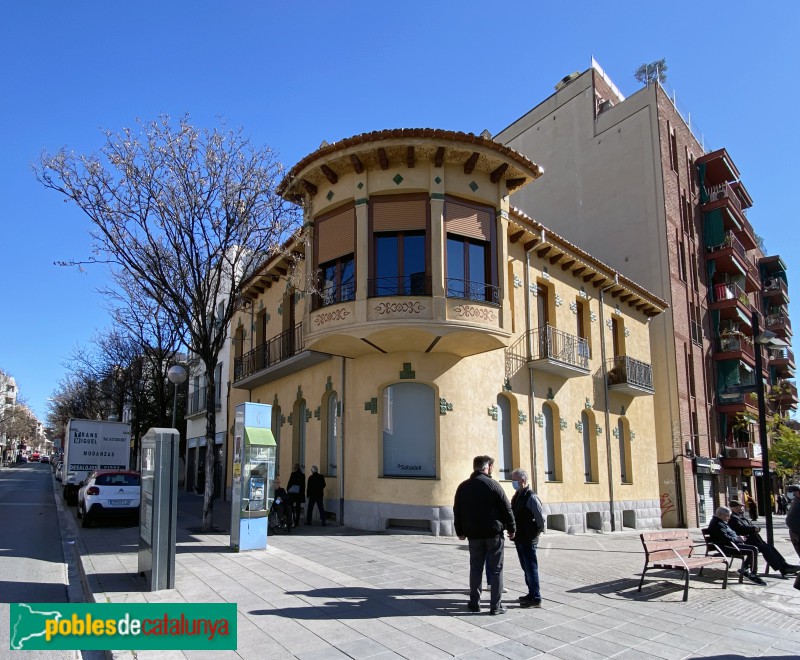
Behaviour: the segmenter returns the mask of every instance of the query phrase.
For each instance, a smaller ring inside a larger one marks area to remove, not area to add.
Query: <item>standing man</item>
[[[453,510],[456,533],[461,540],[468,539],[470,558],[470,597],[468,607],[471,612],[481,612],[480,601],[484,567],[488,560],[491,577],[490,614],[495,615],[505,614],[506,610],[501,601],[503,586],[503,576],[504,530],[508,530],[509,540],[515,539],[516,526],[511,506],[500,485],[489,476],[489,465],[493,462],[490,457],[481,455],[473,459],[473,472],[469,479],[461,483],[456,491]]]
[[[538,570],[537,547],[540,534],[545,530],[545,522],[541,502],[537,496],[530,487],[528,472],[518,467],[512,474],[512,485],[515,491],[511,501],[512,509],[517,528],[514,540],[519,561],[524,574],[528,590],[527,594],[519,598],[520,606],[524,608],[533,607],[541,607],[541,597]]]
[[[300,525],[300,517],[301,505],[305,500],[305,476],[301,469],[300,465],[296,463],[288,481],[287,488],[291,503],[291,507],[293,511],[292,516],[292,523],[295,527]]]
[[[313,509],[315,504],[317,505],[321,521],[322,526],[326,525],[325,513],[323,503],[324,490],[326,486],[324,476],[320,474],[316,465],[312,465],[311,470],[312,474],[308,478],[307,490],[308,500],[307,517],[306,524],[311,526]]]

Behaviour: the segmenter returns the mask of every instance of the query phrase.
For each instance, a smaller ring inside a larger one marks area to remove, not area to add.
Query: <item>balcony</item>
[[[753,365],[755,364],[755,354],[752,339],[737,331],[728,333],[717,338],[715,349],[716,347],[715,359],[724,360],[736,359],[740,360],[744,359]]]
[[[749,205],[743,204],[737,191],[743,189],[740,184],[733,184],[724,183],[706,188],[708,200],[701,205],[702,213],[711,213],[718,210],[722,215],[723,224],[726,229],[736,234],[739,239],[747,250],[754,250],[757,246],[754,232],[747,218],[746,209]]]
[[[762,295],[766,303],[771,306],[784,305],[789,303],[788,287],[786,281],[781,277],[766,277],[763,281],[763,286]]]
[[[744,323],[750,329],[752,322],[752,309],[749,297],[737,282],[715,283],[711,290],[711,302],[708,308],[720,312],[720,320],[729,320],[740,325]]]
[[[531,368],[567,378],[589,374],[589,348],[586,339],[575,336],[548,325],[544,327],[529,331],[531,335],[533,355],[529,364]]]
[[[369,297],[412,296],[431,296],[431,277],[427,276],[423,273],[416,273],[408,276],[401,276],[374,278],[368,280],[368,287]]]
[[[653,395],[654,390],[652,369],[651,365],[626,356],[618,356],[608,361],[608,385],[610,391],[625,394],[629,396]]]
[[[214,396],[209,387],[203,387],[188,393],[186,415],[187,418],[197,416],[204,415],[206,411],[207,396]],[[216,396],[214,402],[214,407],[218,413],[221,409],[221,404],[218,396]]]
[[[470,281],[454,278],[446,278],[446,296],[449,298],[455,298],[499,304],[499,288],[488,283]]]
[[[777,409],[784,412],[790,409],[796,408],[798,403],[798,394],[796,385],[788,380],[780,379],[772,388],[770,394],[770,399],[773,404],[773,409]]]
[[[716,265],[716,272],[726,274],[739,274],[744,275],[745,293],[751,293],[758,290],[757,270],[755,264],[747,255],[747,250],[743,244],[733,233],[729,231],[721,244],[707,247],[706,260],[713,260]]]
[[[292,329],[288,330],[241,356],[234,359],[234,372],[233,387],[241,389],[250,389],[302,370],[329,359],[330,355],[315,351],[305,350],[302,322]]]
[[[761,457],[762,457],[761,446],[757,443],[740,443],[733,445],[726,445],[723,449],[722,464],[724,468],[747,468],[760,467],[762,462]]]
[[[789,378],[794,376],[795,366],[793,351],[787,347],[780,349],[769,349],[769,367],[778,378]]]
[[[318,309],[327,306],[350,301],[355,300],[355,281],[351,281],[340,284],[336,284],[323,288],[319,293],[314,296],[314,309]]]
[[[783,338],[790,337],[792,333],[790,318],[787,314],[782,311],[771,313],[766,315],[764,321],[764,326],[769,330],[776,333],[778,336]]]

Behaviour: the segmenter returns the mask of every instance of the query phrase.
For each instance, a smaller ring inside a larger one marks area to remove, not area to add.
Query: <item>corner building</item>
[[[489,138],[444,130],[404,129],[364,134],[324,146],[297,163],[280,186],[283,196],[304,206],[305,220],[302,235],[243,284],[244,307],[234,320],[230,406],[249,400],[273,405],[273,432],[278,444],[278,470],[285,483],[294,463],[319,466],[326,479],[325,507],[329,517],[361,530],[411,528],[452,535],[452,500],[458,484],[471,473],[473,456],[486,453],[496,458],[495,475],[511,496],[511,471],[519,465],[530,472],[546,508],[548,527],[565,531],[660,527],[649,328],[651,318],[664,311],[665,302],[509,205],[510,192],[529,185],[543,173],[534,162]],[[313,294],[287,286],[286,256],[291,251],[304,253],[302,280],[316,280]]]

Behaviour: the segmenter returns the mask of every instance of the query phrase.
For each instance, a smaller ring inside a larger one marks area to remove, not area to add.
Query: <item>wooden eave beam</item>
[[[517,232],[515,232],[509,237],[509,241],[512,245],[513,244],[519,241],[519,239],[523,237],[525,233],[525,230],[521,230]]]
[[[378,159],[382,170],[387,170],[389,166],[388,158],[386,152],[385,148],[381,147],[377,149],[378,155]]]
[[[551,246],[546,246],[541,249],[537,251],[537,255],[539,258],[543,258],[549,253],[552,248]]]
[[[445,155],[445,147],[439,147],[435,153],[434,162],[434,166],[438,168],[442,167]]]
[[[592,270],[589,274],[584,276],[583,279],[584,282],[588,282],[591,280],[593,280],[596,275],[597,274],[593,271]]]
[[[361,174],[364,170],[363,164],[356,154],[351,154],[349,158],[354,170],[356,174]]]
[[[338,176],[335,171],[331,169],[327,164],[321,164],[320,168],[323,174],[326,178],[331,184],[336,184],[338,181]]]
[[[592,284],[596,288],[602,287],[605,283],[610,282],[604,275],[598,274],[595,278]]]
[[[507,170],[509,166],[508,163],[503,163],[490,173],[490,180],[492,183],[496,183],[500,180]]]
[[[407,168],[415,168],[415,148],[412,146],[407,146]]]
[[[619,289],[614,289],[611,293],[613,298],[615,298],[620,297],[621,293],[625,290],[621,288]]]
[[[270,276],[273,282],[278,282],[280,279],[281,278],[277,275],[273,274]]]
[[[636,305],[635,309],[638,311],[642,311],[643,310],[650,305],[647,304],[649,303],[643,302],[641,303]]]
[[[586,270],[586,266],[584,265],[580,265],[572,271],[573,276],[578,276]]]
[[[288,271],[289,270],[285,267],[281,266],[276,268],[276,270],[280,275],[285,276],[287,275]]]
[[[561,266],[563,271],[566,271],[570,269],[574,264],[576,260],[574,259],[568,259],[568,260],[564,262]]]
[[[516,188],[522,186],[525,182],[527,180],[524,177],[520,178],[506,179],[506,188],[510,191]]]
[[[318,191],[317,186],[305,179],[303,179],[303,184],[308,194],[312,196],[316,195]]]
[[[534,239],[528,242],[527,242],[523,245],[523,249],[527,252],[537,245],[539,243],[539,239],[538,238],[534,238]]]
[[[633,297],[633,293],[627,293],[625,294],[620,296],[620,301],[622,302],[626,302]]]
[[[564,255],[564,253],[560,253],[550,258],[550,263],[553,265],[557,264]]]
[[[473,152],[465,163],[464,168],[464,174],[471,174],[474,170],[480,155],[479,152]]]

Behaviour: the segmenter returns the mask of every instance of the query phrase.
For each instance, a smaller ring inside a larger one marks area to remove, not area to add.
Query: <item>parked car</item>
[[[139,472],[124,470],[98,470],[92,473],[78,492],[77,516],[82,519],[82,527],[89,527],[95,520],[136,520],[138,516],[140,501],[141,481]]]
[[[32,462],[39,462],[40,458],[40,453],[38,452],[32,452],[29,460]]]
[[[39,460],[40,460],[41,463],[45,463],[49,464],[50,462],[50,457],[47,455],[42,455]]]
[[[55,468],[55,475],[56,479],[60,482],[62,481],[62,477],[63,461],[59,461]]]
[[[27,463],[28,459],[26,455],[21,453],[17,455],[16,461],[19,463]]]

